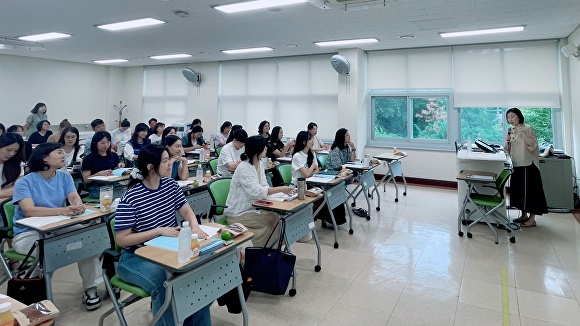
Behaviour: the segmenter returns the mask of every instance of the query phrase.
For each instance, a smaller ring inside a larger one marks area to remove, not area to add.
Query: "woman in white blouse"
[[[319,172],[319,170],[316,158],[312,150],[313,140],[307,131],[300,131],[296,138],[296,145],[295,145],[292,157],[292,183],[297,185],[297,178],[308,178]]]
[[[78,155],[80,147],[79,142],[79,130],[75,127],[70,127],[64,129],[61,133],[58,143],[64,144],[62,148],[65,156],[65,165],[60,169],[66,173],[66,168],[72,165],[73,163],[78,161]]]
[[[261,136],[254,136],[248,138],[245,143],[245,153],[241,155],[242,162],[237,167],[231,181],[229,194],[226,203],[225,215],[227,216],[228,223],[241,223],[254,233],[254,237],[252,241],[255,246],[265,246],[268,237],[277,225],[278,218],[276,213],[269,211],[264,211],[257,209],[252,205],[254,201],[263,199],[267,196],[271,194],[282,192],[286,194],[291,194],[292,188],[286,186],[272,187],[268,185],[262,164],[260,163],[260,159],[266,156],[266,139]]]

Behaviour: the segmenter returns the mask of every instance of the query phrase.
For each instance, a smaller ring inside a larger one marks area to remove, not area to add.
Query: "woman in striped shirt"
[[[131,174],[131,181],[116,211],[115,230],[117,244],[123,248],[117,270],[119,277],[127,282],[141,287],[151,295],[153,315],[163,306],[165,298],[165,288],[162,283],[167,280],[165,268],[139,257],[133,253],[142,243],[161,235],[177,237],[180,229],[175,216],[178,211],[185,221],[189,221],[193,233],[197,233],[200,238],[206,238],[207,234],[201,230],[194,214],[177,183],[169,177],[171,166],[168,152],[160,145],[149,144],[142,148],[137,161],[137,166]],[[211,325],[210,304],[199,310],[185,321],[184,325]],[[174,325],[173,314],[169,308],[161,318],[158,325]]]

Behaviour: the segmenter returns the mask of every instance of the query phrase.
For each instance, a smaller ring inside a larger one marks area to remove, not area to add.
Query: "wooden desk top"
[[[266,199],[263,201],[272,203],[272,205],[262,205],[254,203],[253,206],[262,209],[275,211],[286,212],[291,213],[289,212],[294,212],[298,210],[305,205],[316,201],[324,197],[323,195],[319,195],[315,197],[310,197],[306,196],[303,200],[296,198],[290,201],[270,201]]]
[[[151,246],[144,246],[136,250],[135,253],[139,256],[153,262],[163,266],[172,271],[179,271],[181,272],[186,271],[196,266],[196,262],[202,262],[215,255],[221,253],[231,250],[240,244],[253,238],[254,234],[248,230],[246,232],[234,238],[233,237],[234,243],[202,256],[193,257],[189,262],[183,263],[179,263],[177,259],[177,253],[178,252]],[[206,223],[206,225],[214,227],[223,228],[224,225],[213,223]],[[214,237],[213,237],[201,242],[201,246],[209,244]],[[220,237],[219,233],[215,238]]]
[[[0,303],[10,302],[12,304],[11,308],[11,312],[14,312],[22,309],[28,306],[25,304],[8,296],[1,294],[0,295]],[[40,326],[44,326],[53,325],[55,319],[51,319],[41,323]]]
[[[130,178],[130,174],[126,174],[118,177],[113,177],[105,179],[101,179],[97,177],[97,179],[96,180],[94,176],[88,179],[93,182],[106,183],[114,183],[120,181],[127,180]]]
[[[344,177],[336,175],[336,177],[331,181],[324,183],[325,182],[320,182],[310,181],[306,180],[307,184],[315,186],[319,186],[323,187],[328,186],[333,186],[340,183],[341,182],[352,178],[353,177],[353,173],[349,175]]]
[[[74,217],[39,227],[34,227],[26,225],[21,225],[30,229],[35,230],[41,233],[45,233],[56,230],[61,229],[65,227],[97,219],[111,214],[114,212],[101,212],[100,209],[94,207],[94,204],[85,204],[86,208],[96,211],[85,216],[78,217]],[[17,220],[16,224],[20,224]]]
[[[374,158],[381,160],[391,161],[398,160],[402,159],[408,156],[407,154],[402,152],[398,152],[398,153],[402,153],[404,155],[398,155],[391,152],[387,152],[376,155],[375,154]]]
[[[461,170],[463,171],[460,171],[456,178],[459,180],[462,180],[470,182],[474,182],[493,183],[496,181],[497,175],[498,174],[494,173],[481,171]],[[492,177],[492,179],[486,178],[487,177]]]

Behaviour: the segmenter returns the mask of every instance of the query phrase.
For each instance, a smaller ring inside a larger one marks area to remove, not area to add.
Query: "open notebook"
[[[145,242],[145,246],[146,245],[152,246],[160,248],[177,252],[178,250],[178,237],[162,236],[157,237]],[[208,234],[208,238],[210,238],[218,233],[220,229],[216,227],[213,227],[204,225],[200,225],[200,227],[204,232]],[[200,242],[204,241],[204,239],[199,239]]]
[[[34,217],[30,217],[18,220],[16,223],[21,225],[26,226],[37,228],[43,227],[43,226],[69,219],[74,218],[85,216],[91,214],[95,212],[94,210],[86,209],[84,213],[71,217],[62,215],[54,216]]]
[[[273,194],[270,195],[266,197],[266,200],[275,201],[280,201],[278,202],[285,201],[290,201],[298,197],[298,195],[297,191],[293,191],[290,195],[287,195],[281,192]]]
[[[123,175],[127,175],[131,172],[132,168],[119,168],[112,170],[112,175],[110,176],[98,176],[90,177],[89,180],[104,181],[115,178],[120,177]]]

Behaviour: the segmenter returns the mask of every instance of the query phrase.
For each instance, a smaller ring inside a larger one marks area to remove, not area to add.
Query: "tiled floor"
[[[340,249],[333,249],[333,232],[319,228],[318,233],[322,243],[322,270],[318,274],[314,270],[316,250],[312,241],[291,246],[297,257],[297,296],[272,296],[254,292],[248,300],[250,325],[390,325],[501,325],[504,317],[509,316],[510,325],[580,325],[580,226],[571,214],[550,214],[538,218],[538,227],[517,231],[517,243],[510,244],[505,232],[500,232],[499,244],[494,244],[492,232],[483,224],[473,229],[473,239],[457,237],[457,192],[452,190],[410,186],[406,197],[401,196],[398,204],[393,201],[394,190],[391,185],[382,195],[381,212],[373,211],[370,221],[353,215],[354,234],[349,236],[347,227],[341,227],[339,238]],[[99,316],[112,305],[107,298],[99,310],[86,313],[80,302],[81,283],[76,267],[70,266],[57,272],[53,282],[56,304],[63,311],[58,325],[97,325]],[[143,325],[151,319],[149,301],[144,300],[125,310],[129,325]],[[241,315],[230,315],[225,308],[213,304],[212,313],[213,325],[242,325]],[[119,324],[114,314],[104,321],[109,325]],[[507,272],[507,284],[502,282],[502,268]],[[509,298],[501,297],[505,285]],[[515,212],[510,212],[512,218],[517,217]]]

